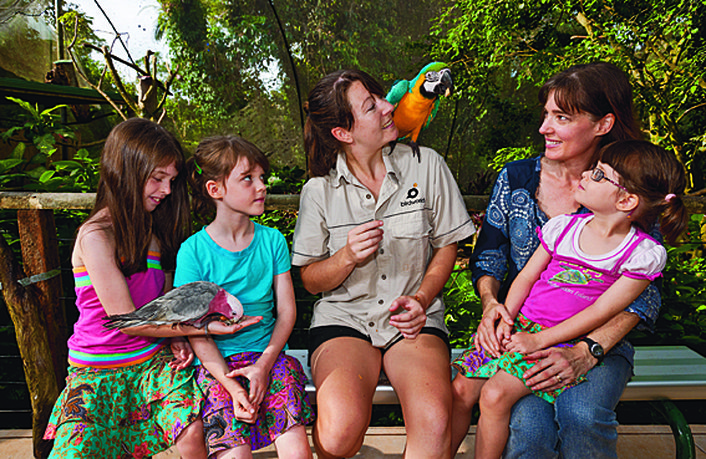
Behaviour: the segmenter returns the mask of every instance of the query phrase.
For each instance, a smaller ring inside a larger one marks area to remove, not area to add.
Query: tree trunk
[[[60,265],[57,236],[53,210],[18,210],[18,223],[24,269],[26,276],[35,276],[60,270]],[[65,309],[61,303],[62,291],[60,271],[58,275],[49,274],[51,278],[36,283],[40,295],[39,302],[40,308],[46,320],[46,333],[51,352],[57,385],[58,389],[63,389],[67,372],[67,349],[68,329]]]
[[[46,333],[44,316],[41,312],[39,289],[33,284],[23,287],[16,281],[25,278],[23,270],[16,262],[11,249],[2,235],[0,235],[0,281],[2,285],[2,293],[15,328],[15,332],[32,405],[33,444],[34,458],[48,458],[52,443],[42,439],[52,408],[59,394],[51,353]]]

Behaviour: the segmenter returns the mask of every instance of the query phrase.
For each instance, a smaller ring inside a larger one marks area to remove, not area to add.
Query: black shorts
[[[315,327],[309,329],[309,350],[308,355],[310,364],[313,353],[320,345],[329,340],[340,337],[351,337],[360,339],[372,343],[372,341],[370,337],[348,326],[331,325]],[[446,345],[449,352],[449,358],[451,355],[451,348],[448,336],[442,330],[432,327],[423,327],[419,334],[428,334],[437,336],[442,339]],[[382,355],[394,345],[405,338],[400,337],[384,348],[380,348]]]

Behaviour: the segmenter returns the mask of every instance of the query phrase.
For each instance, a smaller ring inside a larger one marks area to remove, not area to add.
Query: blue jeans
[[[592,369],[587,376],[588,380],[562,393],[553,405],[532,394],[525,397],[516,403],[512,410],[509,437],[503,457],[507,459],[526,458],[562,458],[566,459],[587,458],[617,458],[617,422],[614,410],[632,374],[632,365],[625,357],[611,353],[604,359],[603,365]]]

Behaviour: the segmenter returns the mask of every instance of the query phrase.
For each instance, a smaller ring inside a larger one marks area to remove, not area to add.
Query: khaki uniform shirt
[[[374,346],[385,347],[400,338],[399,330],[389,324],[390,317],[400,311],[390,312],[388,308],[395,299],[403,295],[413,295],[420,286],[434,250],[464,239],[475,233],[475,229],[456,183],[443,159],[431,149],[421,147],[421,164],[406,145],[398,143],[391,155],[388,146],[383,151],[383,160],[387,170],[377,202],[372,194],[348,169],[344,154],[339,154],[336,166],[327,176],[311,178],[301,192],[300,207],[294,235],[292,265],[302,266],[327,258],[346,245],[348,232],[355,227],[375,219],[383,221],[383,238],[376,253],[355,268],[343,283],[335,289],[324,293],[315,305],[311,327],[334,325],[348,326],[370,337]],[[427,325],[448,332],[444,323],[444,307],[440,293],[427,308]]]

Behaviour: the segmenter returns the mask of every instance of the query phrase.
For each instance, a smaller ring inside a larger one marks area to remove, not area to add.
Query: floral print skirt
[[[173,358],[169,346],[165,346],[151,359],[143,363],[121,368],[105,369],[70,367],[65,387],[55,405],[43,438],[56,440],[50,458],[138,458],[149,457],[170,447],[182,431],[192,422],[199,419],[203,396],[196,383],[193,368],[174,370],[167,365]]]
[[[209,457],[218,452],[242,445],[250,445],[252,452],[272,444],[278,436],[294,426],[307,424],[313,421],[314,414],[305,389],[307,379],[298,360],[281,352],[271,370],[268,389],[260,406],[257,421],[253,424],[244,423],[235,419],[231,396],[216,379],[202,366],[197,366],[197,381],[206,398],[203,417],[205,434]],[[225,359],[230,371],[254,364],[262,354],[258,352],[245,352],[229,356]],[[237,380],[247,391],[249,387],[247,379],[238,376]]]
[[[526,386],[526,381],[523,377],[524,373],[535,365],[537,361],[525,360],[524,356],[516,352],[507,352],[497,359],[485,353],[484,349],[477,351],[474,346],[477,335],[473,334],[469,348],[451,363],[462,375],[469,378],[489,378],[499,371],[503,370],[521,380]],[[536,333],[547,328],[530,320],[520,313],[514,323],[514,332]],[[566,389],[586,380],[585,375],[581,375],[576,382],[552,391],[533,391],[534,394],[553,404],[557,397]],[[579,340],[575,340],[570,342],[557,345],[554,347],[571,347]]]

